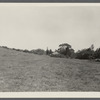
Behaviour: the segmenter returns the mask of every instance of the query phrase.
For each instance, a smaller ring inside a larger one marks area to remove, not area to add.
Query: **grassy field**
[[[100,63],[86,60],[71,59],[59,58],[55,58],[44,55],[38,55],[20,52],[12,50],[4,49],[5,48],[0,48],[0,91],[3,92],[22,92],[42,91],[54,91],[52,92],[59,91],[100,91]]]

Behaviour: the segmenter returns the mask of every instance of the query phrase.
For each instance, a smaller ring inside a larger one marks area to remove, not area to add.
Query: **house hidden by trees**
[[[100,60],[100,48],[96,48],[98,49],[94,50],[94,45],[93,44],[88,48],[84,48],[86,49],[79,50],[76,52],[74,52],[74,50],[71,45],[70,45],[66,43],[62,43],[64,44],[60,44],[58,49],[56,50],[54,50],[56,51],[51,54],[50,55],[50,56],[55,57],[63,57],[70,58],[83,59],[91,59],[89,60],[93,59],[97,59],[97,62],[99,58]]]
[[[61,57],[65,57],[69,58],[69,57],[73,58],[74,56],[74,49],[72,49],[71,45],[70,45],[66,43],[62,43],[64,44],[60,44],[58,49],[56,50],[54,50],[56,51],[51,54],[50,55],[50,56]]]
[[[96,48],[98,49],[94,50],[94,45],[93,44],[88,48],[84,48],[86,49],[78,50],[76,53],[70,44],[66,43],[63,43],[59,45],[58,49],[53,52],[52,50],[47,48],[47,50],[46,51],[42,49],[36,49],[30,50],[24,49],[26,50],[11,48],[6,47],[8,46],[0,46],[7,49],[10,49],[22,52],[28,53],[32,53],[40,55],[45,55],[43,54],[50,55],[52,57],[61,57],[62,59],[62,57],[66,58],[70,58],[83,59],[97,59],[95,60],[100,61],[100,48]]]

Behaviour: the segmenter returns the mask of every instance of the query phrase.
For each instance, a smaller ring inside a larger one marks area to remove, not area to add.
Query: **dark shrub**
[[[96,58],[100,58],[100,48],[96,49],[96,51],[94,53],[94,57]]]
[[[76,54],[76,58],[79,59],[90,59],[90,57],[92,57],[94,53],[94,51],[92,51],[89,47],[88,49],[84,49],[80,51],[79,50]]]
[[[29,52],[36,54],[41,55],[45,54],[45,51],[42,49],[35,49],[37,50],[32,50]]]

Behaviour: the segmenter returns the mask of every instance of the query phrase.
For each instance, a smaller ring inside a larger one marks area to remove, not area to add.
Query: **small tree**
[[[49,53],[48,47],[47,46],[46,55],[50,54]]]
[[[54,53],[53,52],[50,48],[49,53],[50,54]]]
[[[90,48],[93,52],[94,50],[94,45],[92,44]]]

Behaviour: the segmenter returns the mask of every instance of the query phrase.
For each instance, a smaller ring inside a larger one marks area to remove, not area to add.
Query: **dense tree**
[[[58,46],[62,48],[66,47],[71,48],[71,45],[67,44],[68,43],[64,43],[62,44],[61,44]]]
[[[74,50],[70,47],[72,46],[66,43],[62,43],[64,44],[60,44],[59,47],[58,52],[61,54],[65,55],[67,57],[71,57],[72,55],[73,52],[74,54]]]
[[[76,58],[81,59],[93,59],[94,57],[94,45],[90,45],[92,46],[86,49],[83,49],[77,52],[76,53]]]
[[[45,51],[44,50],[39,48],[40,49],[31,50],[30,53],[32,53],[36,54],[41,55],[45,54]]]
[[[50,54],[49,53],[48,47],[47,46],[46,55]]]
[[[96,58],[100,58],[100,48],[97,48],[95,52],[94,53],[94,57]]]
[[[74,49],[70,49],[70,56],[71,58],[75,58],[75,53]]]
[[[27,53],[31,52],[30,51],[26,49],[24,50],[22,51],[26,53]],[[15,49],[18,51],[19,51],[19,49]]]
[[[50,54],[54,53],[53,52],[50,48],[49,53]]]
[[[46,55],[49,55],[53,53],[53,52],[50,48],[50,51],[47,46]]]

